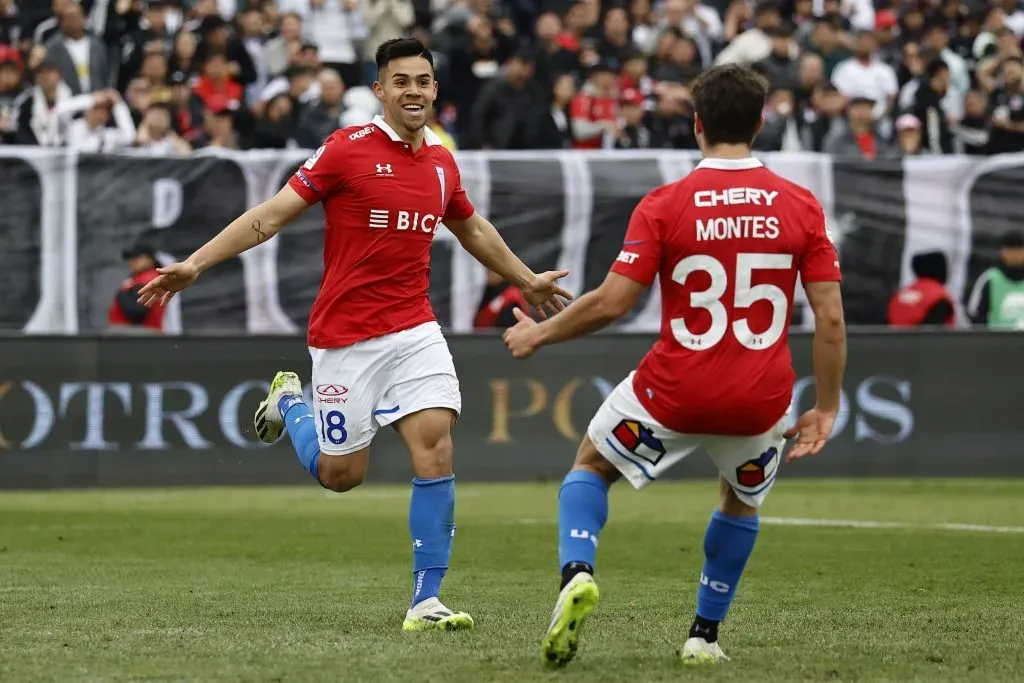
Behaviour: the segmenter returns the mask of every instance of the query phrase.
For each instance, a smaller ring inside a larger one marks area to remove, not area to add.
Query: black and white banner
[[[200,154],[188,159],[155,158],[142,155],[79,155],[61,150],[0,148],[0,191],[5,200],[0,222],[5,247],[0,253],[0,329],[55,333],[102,332],[113,293],[126,274],[119,254],[140,239],[154,246],[165,259],[182,259],[244,210],[272,196],[309,153],[300,151]],[[761,157],[770,168],[813,191],[829,215],[841,256],[848,323],[855,325],[883,325],[887,299],[912,277],[908,269],[913,254],[940,249],[950,258],[950,291],[961,302],[979,273],[996,262],[998,235],[1023,223],[1024,207],[1018,199],[1024,176],[1024,154],[992,157],[922,157],[872,162],[813,154],[769,154]],[[477,209],[495,224],[512,248],[535,270],[569,267],[568,289],[580,293],[598,285],[617,254],[632,210],[648,190],[687,175],[699,158],[691,152],[644,152],[466,153],[458,155],[464,184]],[[314,207],[272,241],[210,271],[175,304],[168,316],[169,332],[226,332],[289,333],[304,330],[322,271],[322,209]],[[442,228],[432,250],[431,298],[441,323],[455,332],[468,332],[484,286],[485,271]],[[657,331],[661,298],[656,285],[619,327],[625,331]],[[799,294],[793,322],[805,328],[812,324]]]

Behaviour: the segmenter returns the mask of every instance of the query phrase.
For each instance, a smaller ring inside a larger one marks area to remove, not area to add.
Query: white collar
[[[376,115],[372,120],[372,124],[378,127],[389,136],[392,141],[398,142],[402,142],[402,139],[392,127],[385,122],[382,116]],[[424,144],[428,146],[440,145],[444,144],[441,139],[428,125],[423,127],[424,137]]]
[[[732,171],[737,170],[749,170],[762,167],[763,165],[761,161],[755,158],[749,157],[750,158],[737,159],[703,158],[695,169],[707,169]]]

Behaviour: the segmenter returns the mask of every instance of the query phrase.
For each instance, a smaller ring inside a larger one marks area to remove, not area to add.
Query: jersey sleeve
[[[649,198],[645,198],[637,207],[632,214],[623,244],[623,247],[610,270],[646,286],[651,286],[660,269],[661,255],[662,248],[661,237],[656,216]]]
[[[833,243],[833,236],[822,208],[818,202],[812,198],[812,205],[805,210],[813,212],[808,231],[807,244],[799,265],[801,281],[805,283],[812,282],[820,282],[841,281],[840,263],[837,252]]]
[[[463,187],[461,180],[461,174],[457,165],[453,163],[455,179],[455,188],[451,197],[445,209],[445,213],[442,219],[455,220],[464,220],[475,214],[475,208],[469,198]]]
[[[344,181],[345,146],[342,140],[332,136],[308,159],[304,163],[288,181],[289,185],[310,204],[321,201],[341,188]]]

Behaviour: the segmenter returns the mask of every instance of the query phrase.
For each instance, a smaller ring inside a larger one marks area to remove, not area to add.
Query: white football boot
[[[260,403],[254,417],[254,425],[256,434],[261,441],[268,444],[275,443],[281,436],[285,430],[284,419],[280,412],[278,405],[281,398],[287,395],[302,396],[302,386],[297,373],[281,371],[277,373],[272,382],[269,394],[265,400]]]
[[[680,653],[680,658],[683,664],[688,665],[697,665],[712,664],[730,661],[729,657],[722,650],[717,641],[709,643],[703,638],[691,637],[684,644]]]
[[[584,622],[596,606],[599,596],[599,590],[591,574],[584,572],[576,574],[562,590],[555,606],[552,619],[542,644],[541,655],[542,662],[545,666],[553,668],[564,666],[573,659],[577,651],[579,635]]]
[[[467,613],[450,610],[435,596],[421,601],[408,610],[402,628],[406,632],[436,630],[468,630],[474,627],[474,620]]]

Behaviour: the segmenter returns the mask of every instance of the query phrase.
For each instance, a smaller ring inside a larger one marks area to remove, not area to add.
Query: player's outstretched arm
[[[816,406],[800,417],[796,425],[785,433],[786,439],[797,435],[797,442],[787,456],[787,461],[807,455],[815,455],[820,451],[829,437],[840,406],[840,396],[846,361],[846,334],[840,286],[839,282],[813,282],[804,284],[807,296],[815,317],[815,328],[813,344],[813,361],[817,393]]]
[[[557,280],[568,275],[569,270],[551,271],[537,275],[514,254],[491,223],[475,212],[465,220],[445,219],[444,225],[456,236],[463,248],[489,269],[497,273],[508,282],[521,289],[528,302],[535,307],[541,317],[547,318],[546,310],[554,314],[566,307],[561,299],[572,300],[572,295],[557,284]]]
[[[646,286],[618,273],[610,272],[600,287],[586,294],[560,314],[539,324],[516,309],[517,324],[505,332],[504,341],[515,358],[525,358],[531,355],[541,346],[555,344],[602,329],[629,312],[636,304]]]
[[[223,261],[236,256],[270,239],[285,225],[305,210],[310,204],[286,184],[275,196],[244,213],[184,261],[166,266],[158,269],[159,276],[140,289],[139,301],[148,307],[169,302],[175,293],[191,285],[203,271]]]

